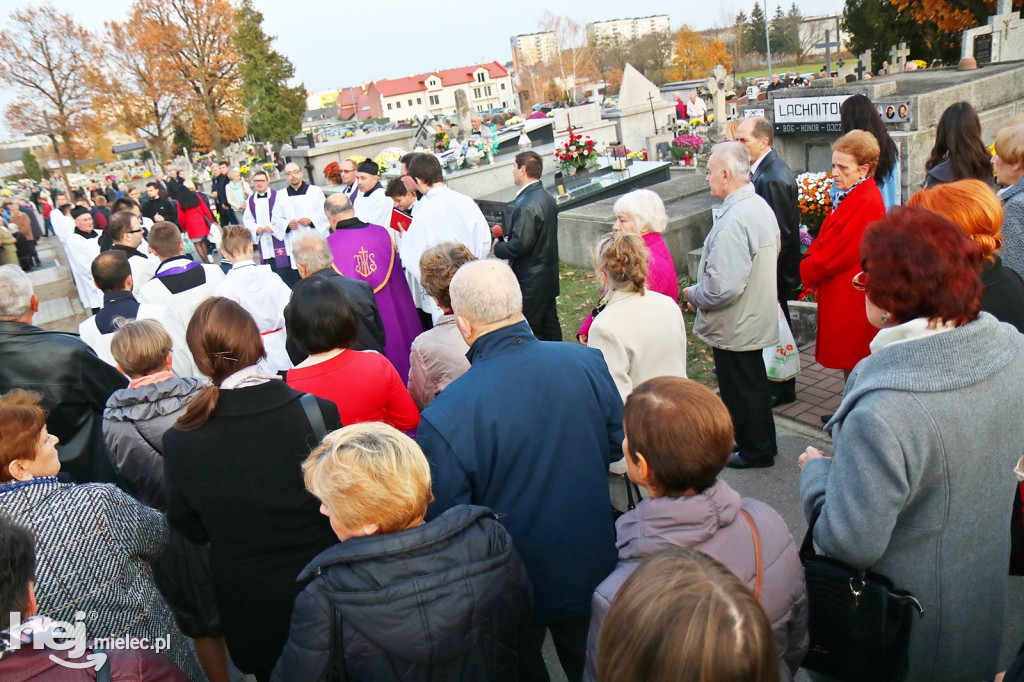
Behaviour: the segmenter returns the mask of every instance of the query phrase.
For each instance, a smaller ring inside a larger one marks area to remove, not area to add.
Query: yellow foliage
[[[671,80],[690,80],[709,76],[716,65],[720,64],[728,70],[732,70],[732,61],[726,45],[722,40],[704,38],[684,24],[677,32],[673,50],[673,63],[666,75]]]

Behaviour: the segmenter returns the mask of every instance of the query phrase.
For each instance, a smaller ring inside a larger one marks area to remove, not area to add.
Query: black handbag
[[[808,597],[810,646],[802,667],[846,682],[903,680],[907,675],[909,637],[915,613],[920,617],[924,617],[924,609],[918,600],[908,592],[897,590],[889,579],[871,571],[854,569],[839,560],[815,553],[812,532],[823,507],[820,503],[814,510],[800,550],[800,558],[804,567]]]

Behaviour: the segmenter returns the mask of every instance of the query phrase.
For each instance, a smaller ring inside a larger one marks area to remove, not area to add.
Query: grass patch
[[[777,73],[781,75],[791,71],[798,73],[813,73],[819,75],[825,64],[824,60],[820,62],[800,64],[800,65],[773,65],[772,72]],[[769,77],[769,71],[767,67],[762,69],[747,71],[736,74],[735,78],[738,81],[744,78],[748,78]],[[833,59],[833,66],[835,67],[835,59]]]
[[[578,267],[560,263],[559,267],[560,283],[560,294],[557,300],[557,307],[564,341],[575,342],[577,330],[582,322],[597,304],[600,294],[600,287],[595,273],[589,268]],[[711,370],[714,364],[710,347],[692,334],[694,313],[684,313],[687,336],[687,373],[690,378],[712,388],[717,387],[717,378]],[[691,282],[683,277],[680,282],[681,286],[688,286]]]

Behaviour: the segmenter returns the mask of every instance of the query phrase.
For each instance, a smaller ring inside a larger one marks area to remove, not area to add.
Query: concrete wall
[[[676,178],[649,187],[659,195],[665,203],[669,219],[668,227],[663,236],[671,254],[678,273],[685,273],[687,269],[686,259],[688,251],[701,246],[712,225],[711,208],[719,202],[711,197],[704,177],[691,176]],[[600,201],[564,212],[559,214],[559,258],[564,262],[581,267],[593,268],[592,249],[600,237],[610,231],[615,221],[613,207],[617,197]]]
[[[359,155],[372,159],[387,147],[398,147],[411,152],[415,129],[403,129],[354,136],[340,140],[319,144],[313,148],[303,147],[282,151],[282,156],[287,161],[294,161],[304,168],[308,159],[314,168],[313,175],[314,184],[327,185],[328,183],[323,173],[324,168],[333,161],[339,163],[350,156]]]
[[[446,176],[445,181],[450,188],[475,198],[483,197],[513,185],[512,170],[516,153],[501,154],[493,164],[484,163],[476,168],[462,169]],[[554,159],[554,144],[531,148],[541,156],[545,169],[552,168],[557,165]]]

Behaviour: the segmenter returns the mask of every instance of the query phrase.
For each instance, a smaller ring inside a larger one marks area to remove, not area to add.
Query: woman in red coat
[[[202,262],[207,262],[207,255],[206,238],[210,232],[210,226],[214,221],[213,216],[206,201],[196,192],[194,184],[187,180],[180,191],[178,198],[178,216],[180,229],[186,232]]]
[[[843,136],[832,145],[832,166],[834,183],[839,192],[836,197],[834,210],[825,220],[817,237],[808,249],[799,269],[804,287],[817,287],[819,297],[816,359],[822,366],[843,370],[846,376],[860,360],[869,354],[869,344],[878,330],[869,323],[866,315],[864,291],[855,288],[852,280],[860,271],[860,242],[866,226],[886,215],[882,196],[873,178],[880,152],[879,146],[873,135],[861,130],[854,130]]]

